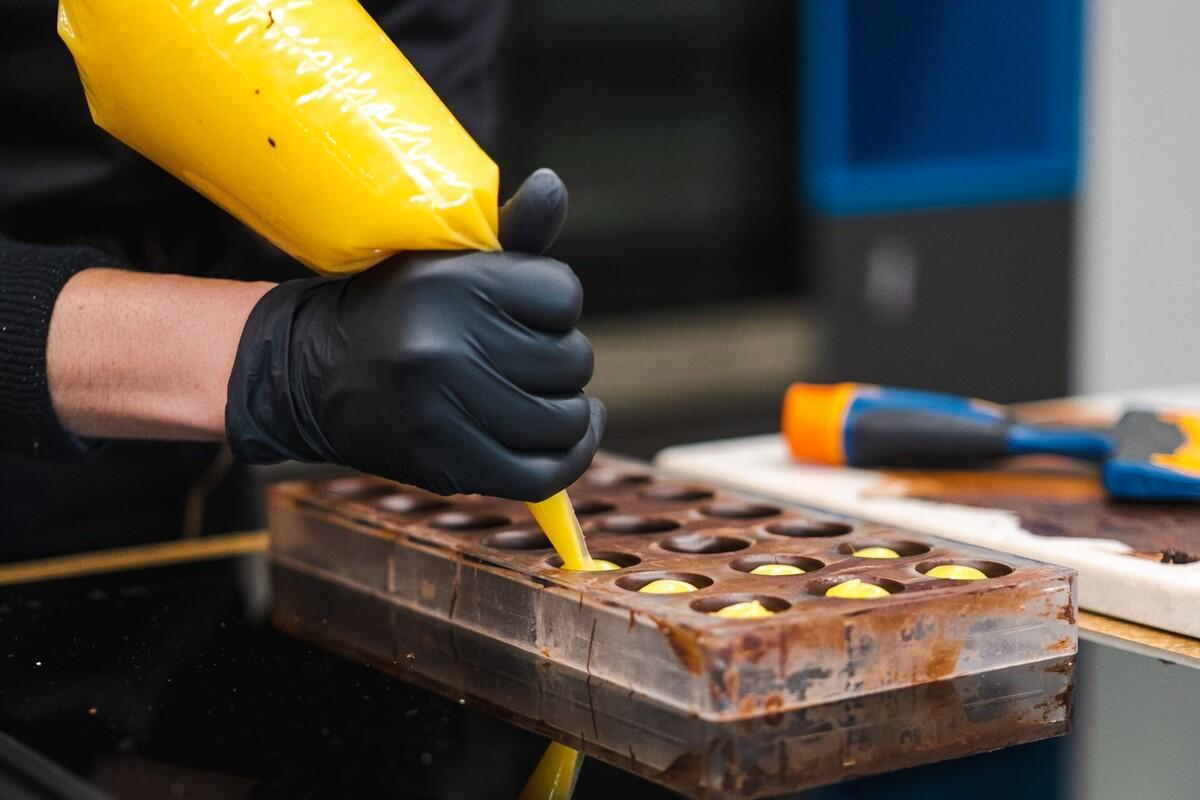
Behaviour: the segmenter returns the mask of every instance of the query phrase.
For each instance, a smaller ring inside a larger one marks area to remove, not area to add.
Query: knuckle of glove
[[[497,409],[491,412],[491,427],[506,445],[525,450],[558,450],[571,447],[583,437],[587,431],[590,419],[590,408],[586,397],[581,393],[574,396],[560,399],[549,399],[526,394],[517,405],[505,411]]]
[[[559,346],[565,350],[564,366],[565,378],[569,379],[571,385],[581,390],[589,383],[594,373],[594,351],[590,341],[579,329],[574,329],[562,339]]]
[[[572,269],[564,263],[551,259],[544,259],[549,269],[549,277],[546,282],[547,292],[557,305],[557,310],[563,315],[578,320],[582,312],[584,294],[582,284]]]

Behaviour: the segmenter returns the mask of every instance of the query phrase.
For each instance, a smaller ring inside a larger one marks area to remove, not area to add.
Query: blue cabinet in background
[[[1072,194],[1077,176],[1081,63],[1081,0],[804,0],[798,18],[801,157],[797,162],[803,201],[818,212],[834,214],[1062,197]]]

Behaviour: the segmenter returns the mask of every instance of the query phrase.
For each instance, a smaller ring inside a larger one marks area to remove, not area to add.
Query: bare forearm
[[[242,328],[253,306],[272,284],[148,274],[109,269],[91,269],[78,273],[65,286],[53,310],[47,349],[48,380],[54,408],[65,427],[80,435],[109,438],[143,438],[217,441],[223,437],[226,388]]]

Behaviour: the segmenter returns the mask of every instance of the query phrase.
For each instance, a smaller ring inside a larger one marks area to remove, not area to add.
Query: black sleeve
[[[53,408],[47,381],[46,348],[52,311],[62,287],[76,272],[90,267],[125,266],[119,258],[91,247],[68,245],[48,245],[20,243],[0,236],[0,451],[58,458],[83,451],[84,443],[61,426]]]

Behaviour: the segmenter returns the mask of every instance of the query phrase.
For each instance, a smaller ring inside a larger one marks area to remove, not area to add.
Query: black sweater
[[[305,274],[299,266],[192,191],[93,125],[72,58],[55,31],[57,0],[0,0],[0,561],[86,548],[105,547],[176,535],[181,530],[184,496],[215,455],[215,447],[195,444],[136,442],[82,442],[63,429],[53,412],[46,381],[45,349],[50,317],[60,289],[77,270],[95,266],[123,266],[142,270],[219,277],[278,280]],[[492,144],[493,59],[505,4],[491,0],[364,0],[364,4],[485,149]]]

